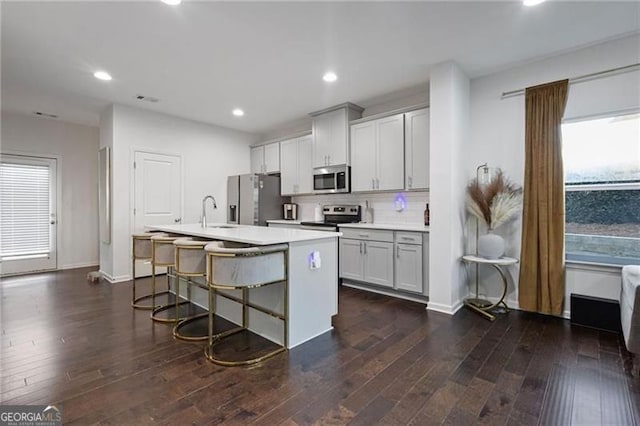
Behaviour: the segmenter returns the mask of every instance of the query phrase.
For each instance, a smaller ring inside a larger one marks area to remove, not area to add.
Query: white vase
[[[504,254],[505,245],[504,240],[500,235],[494,234],[490,232],[478,238],[478,256],[483,257],[489,259],[497,259],[503,256]]]

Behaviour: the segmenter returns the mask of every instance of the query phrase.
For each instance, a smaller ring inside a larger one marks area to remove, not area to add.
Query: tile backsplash
[[[314,209],[317,204],[323,205],[340,204],[358,204],[362,206],[364,218],[365,201],[369,201],[370,205],[374,211],[374,223],[397,224],[413,224],[418,225],[424,223],[424,214],[425,204],[428,203],[429,195],[428,191],[407,192],[402,191],[398,192],[378,193],[355,193],[343,194],[311,195],[291,197],[293,202],[298,204],[298,220],[314,220]],[[400,212],[396,211],[395,206],[395,199],[400,193],[406,201],[405,209]]]

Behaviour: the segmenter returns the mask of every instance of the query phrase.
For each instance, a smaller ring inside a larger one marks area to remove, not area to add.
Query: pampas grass
[[[504,175],[502,171],[498,169],[494,177],[486,186],[482,187],[475,178],[468,184],[466,200],[467,210],[474,216],[486,224],[489,230],[493,230],[505,223],[515,216],[522,207],[522,189],[508,180]]]

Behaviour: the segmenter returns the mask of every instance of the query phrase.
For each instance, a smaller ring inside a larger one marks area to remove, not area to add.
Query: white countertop
[[[348,224],[339,224],[338,226],[341,228],[350,228],[371,229],[390,230],[397,231],[420,232],[429,232],[429,227],[427,226],[412,224],[394,224],[372,223],[350,223]]]
[[[268,223],[283,224],[296,225],[300,225],[301,221],[299,220],[291,220],[279,219],[275,219],[273,220],[269,220],[265,221]]]
[[[259,226],[237,225],[231,225],[220,223],[212,223],[206,228],[202,228],[200,224],[162,225],[147,226],[147,230],[158,230],[173,233],[225,241],[230,241],[258,245],[268,245],[304,241],[336,238],[342,235],[340,232],[332,232],[314,231],[285,228],[274,228]],[[233,226],[230,228],[216,228],[216,226]]]

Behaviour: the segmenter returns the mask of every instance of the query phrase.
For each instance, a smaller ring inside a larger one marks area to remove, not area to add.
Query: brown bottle
[[[430,216],[429,205],[427,202],[424,212],[424,224],[425,226],[429,226],[430,222]]]

